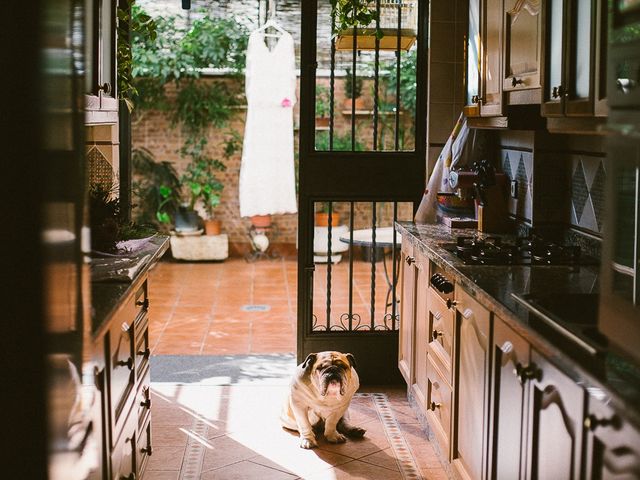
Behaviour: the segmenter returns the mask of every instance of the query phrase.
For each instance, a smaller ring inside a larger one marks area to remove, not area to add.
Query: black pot
[[[197,212],[187,206],[180,206],[177,211],[175,215],[175,230],[178,232],[191,232],[199,230],[201,227],[202,221]]]

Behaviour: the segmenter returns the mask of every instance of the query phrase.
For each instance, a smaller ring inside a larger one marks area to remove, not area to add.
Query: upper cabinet
[[[502,53],[502,22],[503,0],[469,0],[469,31],[467,43],[467,95],[465,113],[466,117],[489,117],[502,115],[502,67],[501,63]]]
[[[540,103],[540,68],[542,19],[540,1],[504,0],[504,12],[503,91],[510,92],[508,97],[509,103],[519,104],[524,103]]]
[[[117,0],[85,0],[86,9],[85,20],[85,27],[87,40],[85,48],[86,65],[85,80],[87,123],[117,123],[117,99],[116,95],[117,71],[116,52]]]
[[[607,3],[603,0],[547,0],[542,6],[544,48],[542,114],[547,117],[562,116],[605,116],[607,112],[606,105],[606,49]]]

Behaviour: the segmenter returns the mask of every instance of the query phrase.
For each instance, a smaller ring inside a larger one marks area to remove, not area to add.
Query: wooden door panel
[[[502,115],[502,69],[501,65],[502,55],[502,22],[503,0],[484,0],[483,23],[483,29],[482,33],[483,43],[483,57],[481,106],[480,111],[482,116],[498,116]]]
[[[428,382],[427,377],[427,357],[429,337],[429,325],[428,304],[429,258],[418,252],[416,254],[416,270],[417,276],[415,298],[415,322],[413,362],[413,393],[421,407],[425,410],[427,399]]]
[[[398,366],[401,373],[408,385],[412,385],[413,381],[411,368],[412,350],[412,337],[414,325],[415,291],[415,259],[413,255],[413,246],[406,241],[402,243],[401,267],[400,276],[402,280],[401,287],[401,307],[399,331],[399,351]]]
[[[531,357],[532,363],[536,368],[530,387],[530,395],[528,464],[527,468],[530,478],[534,480],[552,478],[559,480],[576,480],[580,478],[582,442],[582,426],[584,410],[585,393],[582,388],[533,350]]]
[[[440,372],[435,364],[428,358],[427,365],[428,384],[427,405],[427,412],[426,416],[440,446],[442,452],[446,458],[449,458],[451,431],[452,404],[453,400],[452,391],[451,387]]]
[[[539,9],[525,8],[523,3],[516,0],[506,0],[504,7],[505,14],[504,33],[504,54],[503,91],[530,89],[540,87],[540,56],[541,34],[541,16]]]
[[[494,317],[494,341],[493,364],[494,379],[492,387],[493,395],[492,436],[493,443],[490,447],[490,457],[491,479],[516,479],[521,477],[522,471],[521,457],[522,453],[522,439],[524,435],[523,418],[525,403],[525,388],[517,373],[527,366],[529,362],[529,344],[504,323],[500,318]]]

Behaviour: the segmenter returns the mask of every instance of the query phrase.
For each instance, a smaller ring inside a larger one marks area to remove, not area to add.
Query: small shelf
[[[356,50],[375,50],[376,46],[376,38],[375,34],[376,30],[373,28],[361,28],[357,30]],[[379,51],[393,51],[397,50],[398,44],[398,38],[397,29],[384,29],[383,27],[382,31],[384,35],[379,42]],[[413,29],[402,29],[400,32],[400,50],[409,51],[416,41],[416,31]],[[337,50],[353,50],[354,33],[350,31],[346,31],[338,35],[335,46]]]

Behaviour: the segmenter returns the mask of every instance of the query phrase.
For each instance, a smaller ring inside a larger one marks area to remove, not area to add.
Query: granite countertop
[[[472,235],[476,231],[467,229],[453,229],[441,224],[418,225],[411,222],[397,222],[396,227],[404,240],[409,241],[416,248],[455,279],[456,284],[462,287],[483,305],[501,318],[514,330],[521,335],[536,349],[576,382],[584,387],[588,393],[624,412],[636,425],[640,426],[640,369],[609,352],[606,353],[597,371],[573,357],[566,354],[561,345],[554,339],[544,335],[530,326],[530,312],[513,298],[512,294],[547,294],[551,292],[558,294],[590,294],[599,292],[599,267],[592,265],[583,265],[579,267],[561,266],[502,266],[466,265],[454,254],[444,248],[454,243],[457,235]]]
[[[105,325],[118,308],[122,300],[138,287],[138,279],[143,277],[169,248],[169,237],[164,235],[157,235],[149,239],[143,247],[127,257],[134,261],[139,260],[135,267],[135,272],[129,281],[119,276],[117,281],[99,282],[94,280],[91,285],[92,303],[91,313],[92,317],[92,334],[95,338],[100,335]],[[101,265],[104,259],[100,259]]]

